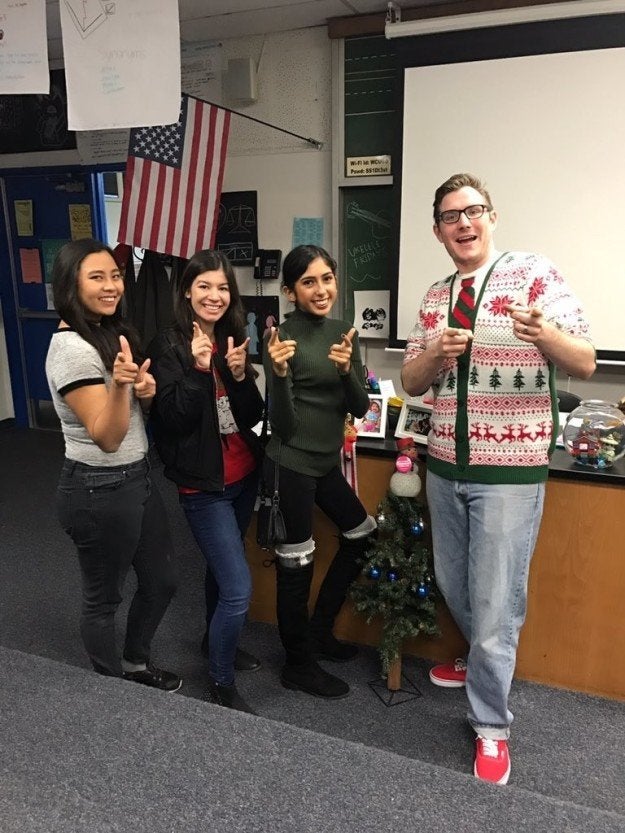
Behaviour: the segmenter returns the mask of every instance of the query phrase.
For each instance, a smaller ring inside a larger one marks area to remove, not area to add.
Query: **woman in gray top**
[[[56,497],[60,522],[76,545],[82,578],[81,636],[95,671],[102,674],[121,677],[171,692],[180,688],[182,680],[175,674],[156,667],[150,662],[150,643],[175,590],[172,544],[162,500],[150,478],[143,410],[148,408],[155,393],[155,382],[149,371],[149,360],[138,363],[139,338],[121,319],[120,307],[125,283],[110,248],[97,240],[83,239],[67,243],[55,258],[52,281],[55,307],[61,319],[58,330],[53,334],[46,361],[46,373],[56,411],[61,421],[66,453]],[[131,565],[137,575],[137,589],[129,609],[125,641],[121,658],[115,644],[115,613],[121,601],[124,582]]]

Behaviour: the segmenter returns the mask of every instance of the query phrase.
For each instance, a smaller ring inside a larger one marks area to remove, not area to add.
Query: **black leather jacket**
[[[217,413],[215,380],[213,374],[196,370],[189,349],[182,335],[174,327],[157,335],[148,348],[148,355],[151,359],[150,371],[155,377],[157,389],[150,416],[150,426],[160,456],[163,461],[165,475],[178,485],[205,491],[221,491],[224,487],[222,444]],[[241,435],[259,461],[263,455],[260,441],[251,429],[262,419],[263,401],[253,378],[249,375],[241,382],[235,381],[222,355],[213,355],[213,362],[228,394],[231,410]]]

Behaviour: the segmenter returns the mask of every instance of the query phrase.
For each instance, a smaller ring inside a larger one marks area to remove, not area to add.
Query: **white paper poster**
[[[217,104],[221,103],[222,95],[222,46],[214,43],[198,42],[199,43],[183,44],[181,54],[181,81],[182,91],[187,94]]]
[[[46,29],[45,0],[0,0],[0,94],[49,94],[50,86]]]
[[[115,130],[89,131],[81,131],[76,134],[77,148],[82,165],[95,165],[109,163],[127,162],[130,130],[124,128]]]
[[[372,291],[354,291],[354,326],[358,331],[360,338],[389,339],[389,316],[390,294],[389,290],[374,290]]]
[[[177,0],[134,0],[131,4],[98,0],[60,0],[61,19],[68,102],[68,124],[70,130],[93,130],[174,124],[178,119],[181,92],[180,73],[180,38]]]

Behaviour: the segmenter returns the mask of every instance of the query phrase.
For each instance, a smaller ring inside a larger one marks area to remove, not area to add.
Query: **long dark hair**
[[[326,250],[321,247],[314,245],[299,245],[290,251],[284,259],[282,269],[282,286],[292,291],[296,282],[306,271],[310,263],[317,258],[321,258],[336,277],[337,263]]]
[[[193,255],[186,265],[175,290],[174,303],[174,316],[177,328],[190,348],[193,330],[194,315],[190,300],[186,297],[195,279],[205,272],[222,270],[226,278],[230,295],[230,303],[224,315],[215,323],[214,332],[219,353],[223,356],[227,350],[227,338],[233,336],[235,346],[242,343],[246,336],[245,313],[232,264],[224,254],[216,250],[201,250]],[[248,360],[248,368],[256,375]]]
[[[112,314],[104,316],[97,322],[90,319],[88,314],[78,295],[78,278],[83,261],[88,255],[106,251],[115,260],[113,252],[110,247],[100,241],[88,237],[66,243],[56,255],[52,271],[52,282],[54,305],[61,319],[97,350],[106,368],[112,370],[115,358],[120,349],[119,336],[123,335],[128,338],[135,361],[142,359],[139,337],[133,328],[122,320],[121,300]]]

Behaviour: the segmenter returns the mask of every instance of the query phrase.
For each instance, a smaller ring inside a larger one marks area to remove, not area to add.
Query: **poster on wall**
[[[258,246],[257,223],[257,192],[253,191],[222,192],[220,202],[215,248],[224,253],[234,265],[253,265]]]
[[[76,148],[75,132],[67,131],[67,102],[64,73],[62,69],[50,71],[50,93],[30,95],[0,95],[0,153],[7,154],[64,150]]]
[[[241,296],[246,315],[246,333],[250,340],[248,347],[248,353],[251,361],[258,364],[262,363],[263,336],[273,326],[277,326],[279,322],[279,296]]]
[[[374,290],[372,291],[354,291],[354,325],[358,331],[360,338],[389,339],[389,316],[390,294],[389,290]]]
[[[153,0],[135,0],[131,3],[111,2],[86,2],[82,0],[64,0],[59,4],[63,46],[63,54],[68,86],[68,123],[73,130],[92,130],[170,125],[177,121],[181,94],[180,75],[180,45],[178,0],[159,0],[156,10]]]
[[[70,240],[64,239],[42,239],[41,242],[42,255],[44,267],[44,279],[46,283],[51,283],[52,279],[52,272],[53,266],[56,256],[60,250]]]
[[[4,0],[0,5],[0,91],[4,94],[47,94],[49,90],[48,55],[46,31],[46,11],[45,4],[40,2],[8,2]]]

